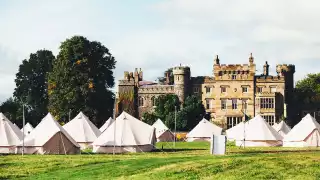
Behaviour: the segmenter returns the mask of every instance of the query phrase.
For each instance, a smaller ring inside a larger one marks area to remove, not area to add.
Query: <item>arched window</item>
[[[139,106],[144,106],[144,99],[141,97],[140,96],[138,102]]]
[[[156,99],[157,98],[153,97],[151,99],[152,106],[156,106]]]

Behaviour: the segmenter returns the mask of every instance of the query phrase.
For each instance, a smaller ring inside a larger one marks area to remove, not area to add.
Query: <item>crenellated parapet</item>
[[[256,67],[254,63],[253,64],[253,59],[252,54],[249,58],[249,63],[251,64],[220,64],[220,60],[218,59],[218,55],[214,61],[213,72],[215,80],[230,80],[228,79],[236,80],[253,79],[253,78],[255,75]]]
[[[177,96],[178,96],[180,101],[183,102],[184,102],[185,98],[186,97],[188,93],[190,80],[191,78],[190,67],[186,66],[180,66],[182,65],[173,68],[174,82],[174,91]]]
[[[284,74],[294,74],[295,72],[295,65],[291,64],[280,64],[276,65],[276,72],[279,74],[277,75],[284,76]]]
[[[265,76],[261,75],[263,76],[256,76],[256,82],[284,82],[285,80],[286,79],[282,76]]]
[[[173,94],[174,92],[174,86],[172,85],[153,85],[151,86],[144,86],[139,88],[138,91],[139,95],[140,93],[143,94]]]
[[[134,86],[135,84],[134,80],[119,80],[119,86]]]
[[[186,66],[176,66],[178,67],[174,67],[173,70],[173,75],[181,75],[190,74],[190,67]]]

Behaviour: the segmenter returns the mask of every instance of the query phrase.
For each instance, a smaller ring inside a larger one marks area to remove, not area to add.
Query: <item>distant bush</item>
[[[234,147],[235,145],[235,141],[227,141],[227,146],[230,147]]]

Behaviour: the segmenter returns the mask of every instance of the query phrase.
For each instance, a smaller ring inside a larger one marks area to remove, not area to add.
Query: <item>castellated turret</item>
[[[294,88],[294,81],[295,65],[289,64],[280,64],[276,65],[276,71],[279,77],[284,77],[285,81],[285,96],[284,102],[288,104],[290,100],[290,98],[285,98],[288,97],[292,97],[292,93]]]
[[[181,66],[175,67],[173,68],[174,82],[174,90],[175,94],[179,97],[180,102],[184,102],[185,99],[189,92],[188,93],[189,88],[190,74],[190,67],[179,65]]]
[[[278,64],[276,67],[276,71],[278,75],[282,77],[283,76],[289,75],[293,75],[295,72],[295,65],[289,64],[290,65],[284,64]]]

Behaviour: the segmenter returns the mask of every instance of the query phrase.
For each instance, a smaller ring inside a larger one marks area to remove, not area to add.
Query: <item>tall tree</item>
[[[170,112],[174,112],[176,108],[178,112],[179,108],[180,110],[180,104],[179,99],[177,95],[170,94],[168,95],[162,95],[157,98],[156,101],[155,115],[161,119],[163,119],[162,120],[166,118],[165,116],[167,116]]]
[[[176,122],[176,129],[183,131],[192,129],[205,115],[205,109],[201,101],[198,97],[193,95],[187,97],[183,105],[183,108],[180,109],[180,103],[178,97],[175,95],[162,95],[157,98],[155,111],[151,113],[145,113],[143,116],[143,120],[151,125],[158,117],[166,124],[168,128],[174,130]],[[177,110],[175,113],[175,106]]]
[[[21,113],[19,112],[20,108],[20,104],[12,99],[14,98],[10,98],[8,99],[0,105],[0,112],[4,113],[5,116],[12,122],[16,124],[21,127],[22,127],[22,116],[21,118],[22,111]]]
[[[47,78],[47,74],[52,71],[52,64],[55,58],[51,51],[45,50],[40,50],[35,53],[31,53],[29,59],[25,59],[19,67],[19,71],[16,75],[15,84],[16,82],[16,87],[13,94],[16,102],[20,104],[25,104],[30,120],[34,121],[34,124],[36,124],[47,114],[48,110],[47,108],[48,104],[47,84],[48,82]]]
[[[190,130],[195,127],[206,114],[205,113],[205,109],[202,103],[201,99],[199,99],[199,97],[195,95],[187,96],[184,102],[182,111],[184,112],[184,118],[186,118],[186,121],[187,123],[185,127],[186,130]]]
[[[116,61],[107,48],[100,43],[95,41],[90,41],[84,37],[80,36],[75,36],[61,43],[59,54],[56,61],[53,64],[53,71],[49,75],[49,111],[53,113],[61,122],[67,122],[69,113],[70,111],[73,118],[79,111],[82,111],[89,116],[94,123],[99,126],[107,119],[112,116],[114,104],[114,94],[110,90],[114,85],[113,71],[115,67]]]
[[[319,109],[320,103],[320,73],[316,73],[314,74],[309,74],[303,79],[297,82],[294,92],[292,97],[290,97],[291,107],[293,114],[288,121],[289,125],[293,126],[299,122],[304,114],[301,114],[302,111],[320,111],[320,107]]]
[[[164,76],[163,77],[159,77],[157,78],[160,84],[164,84],[171,85],[174,83],[173,68],[171,68],[167,69],[164,73]]]
[[[313,92],[320,93],[320,73],[315,73],[317,74],[309,74],[303,79],[297,82],[296,87],[297,90],[307,92]]]

